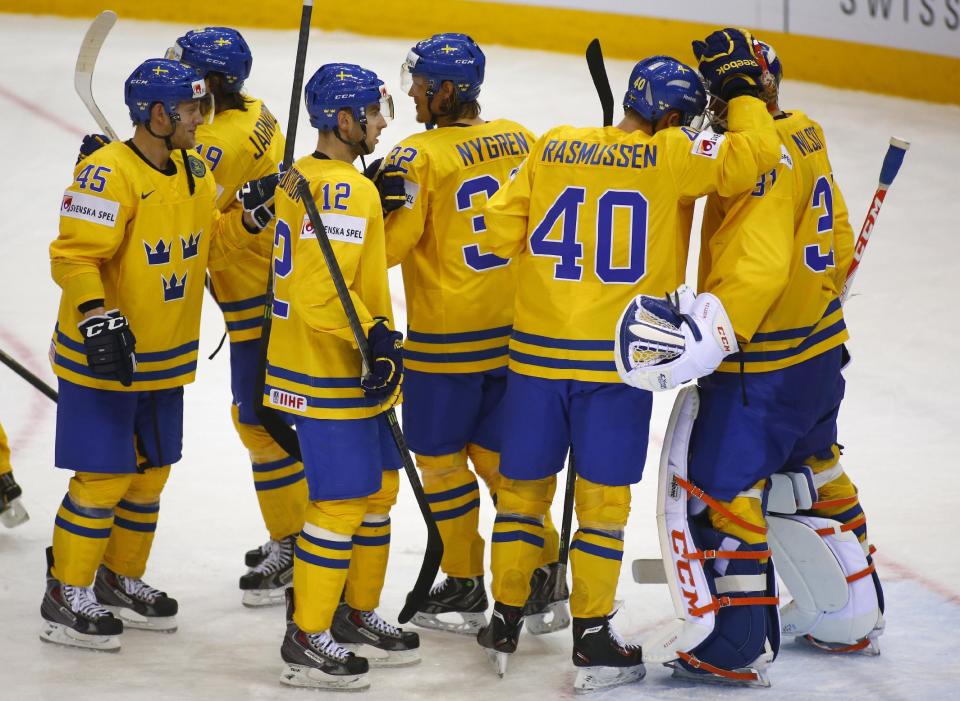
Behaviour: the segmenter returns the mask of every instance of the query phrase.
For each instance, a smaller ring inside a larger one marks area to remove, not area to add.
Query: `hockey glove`
[[[273,219],[275,214],[274,203],[274,194],[280,178],[280,173],[274,173],[255,180],[247,181],[236,193],[236,198],[242,205],[244,209],[256,223],[260,230],[266,227]]]
[[[102,147],[110,143],[109,137],[102,134],[89,134],[83,137],[76,163],[78,164],[84,159],[89,156]]]
[[[114,309],[103,314],[89,317],[83,320],[78,326],[83,338],[88,365],[93,374],[100,377],[119,380],[123,386],[130,386],[137,366],[135,355],[135,338],[126,319],[118,310]]]
[[[406,193],[402,169],[394,164],[385,165],[381,170],[382,159],[377,159],[365,169],[364,175],[374,182],[380,195],[382,207],[385,214],[389,213],[404,206],[406,202]]]
[[[388,327],[384,318],[378,317],[375,324],[370,330],[367,337],[370,350],[372,366],[368,374],[360,382],[366,396],[381,401],[391,397],[402,380],[403,370],[402,344],[403,334]]]
[[[615,361],[620,377],[626,384],[649,391],[664,391],[712,373],[725,357],[739,349],[732,324],[720,300],[710,293],[695,294],[687,286],[681,286],[672,299],[664,300],[641,294],[629,304],[617,325],[615,345]]]
[[[711,33],[705,40],[692,42],[693,51],[699,63],[699,69],[707,83],[710,93],[727,101],[737,96],[746,95],[758,96],[762,83],[762,69],[754,53],[754,40],[751,34],[744,30],[729,28]]]

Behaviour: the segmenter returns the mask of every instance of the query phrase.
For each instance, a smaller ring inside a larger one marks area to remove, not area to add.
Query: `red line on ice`
[[[32,440],[41,434],[40,421],[51,407],[49,400],[38,391],[31,389],[32,397],[26,419],[25,428],[18,431],[13,435],[8,434],[12,448],[20,450],[32,442]],[[0,341],[11,349],[17,360],[35,374],[42,377],[43,372],[40,368],[40,364],[35,353],[16,336],[5,329],[0,328]]]
[[[82,137],[87,133],[75,125],[68,122],[37,104],[24,98],[0,84],[0,95],[25,110],[59,127],[72,135]]]

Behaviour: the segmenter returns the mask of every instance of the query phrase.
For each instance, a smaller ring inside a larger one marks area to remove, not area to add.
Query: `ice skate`
[[[488,656],[499,677],[503,677],[506,672],[509,656],[516,651],[519,637],[524,621],[522,608],[507,605],[496,602],[494,608],[490,623],[480,630],[477,636],[478,643],[487,650]]]
[[[13,528],[29,520],[29,515],[20,498],[22,494],[22,489],[15,481],[11,471],[0,475],[0,523],[9,528]]]
[[[885,622],[881,615],[879,622],[866,637],[852,644],[836,643],[819,640],[809,634],[797,637],[796,639],[820,650],[832,653],[845,654],[858,654],[866,656],[880,656],[879,638],[885,627]]]
[[[150,586],[141,579],[128,577],[117,574],[102,564],[97,573],[94,585],[94,592],[102,605],[120,619],[130,628],[169,633],[176,632],[177,626],[178,602],[165,593]]]
[[[574,687],[576,692],[586,692],[614,687],[638,681],[644,678],[646,671],[642,661],[642,651],[640,646],[625,643],[611,626],[609,616],[590,618],[576,618],[573,622],[574,645],[572,658],[575,666],[579,668]]]
[[[253,549],[246,551],[244,559],[245,566],[249,568],[253,568],[255,567],[266,558],[270,551],[272,540],[268,540],[267,542]]]
[[[432,588],[428,598],[410,622],[420,627],[474,636],[487,623],[484,611],[489,607],[482,576],[467,578],[447,577]]]
[[[307,633],[299,629],[293,619],[294,606],[292,589],[286,590],[287,615],[287,627],[280,654],[286,665],[280,677],[280,682],[290,686],[316,688],[327,690],[358,691],[368,688],[370,684],[367,674],[369,667],[367,660],[352,653],[335,641],[328,630],[318,633]]]
[[[62,645],[115,653],[120,649],[119,635],[123,632],[123,623],[98,603],[93,589],[65,585],[51,575],[52,559],[52,548],[48,547],[46,552],[47,560],[47,585],[41,608],[43,623],[40,634],[41,640]]]
[[[566,567],[557,562],[537,568],[531,577],[531,593],[524,607],[524,623],[530,634],[541,635],[568,628],[571,622],[568,605],[569,591],[566,580]]]
[[[294,534],[278,541],[271,540],[263,546],[268,551],[264,558],[239,580],[239,586],[243,593],[242,603],[249,608],[282,604],[284,600],[284,590],[292,584],[293,574],[293,553],[298,535]],[[255,551],[248,551],[248,556]]]
[[[419,637],[416,633],[405,631],[384,621],[375,611],[360,611],[352,608],[345,603],[341,603],[335,612],[331,632],[334,640],[348,650],[367,659],[370,667],[396,667],[413,665],[420,662],[419,648],[420,644]]]

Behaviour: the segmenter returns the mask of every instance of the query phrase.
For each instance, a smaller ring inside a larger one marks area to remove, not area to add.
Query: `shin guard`
[[[381,490],[367,498],[367,512],[352,538],[353,549],[345,589],[345,600],[351,608],[363,611],[371,611],[378,608],[388,562],[391,536],[390,509],[396,502],[399,489],[399,473],[395,470],[383,472]]]
[[[440,456],[416,456],[417,464],[421,471],[426,497],[444,543],[444,550],[441,565],[443,572],[449,576],[461,578],[481,576],[484,571],[483,561],[485,544],[478,531],[480,499],[479,484],[467,465],[466,452]]]
[[[135,579],[141,578],[144,574],[156,531],[160,507],[160,495],[170,474],[170,466],[148,468],[144,473],[133,476],[129,488],[116,507],[112,533],[103,558],[104,564],[115,573]]]
[[[535,480],[517,480],[502,478],[498,497],[497,512],[492,539],[492,592],[496,601],[509,606],[523,607],[529,597],[531,576],[539,561],[544,544],[544,517],[551,504],[556,486],[556,476]]]

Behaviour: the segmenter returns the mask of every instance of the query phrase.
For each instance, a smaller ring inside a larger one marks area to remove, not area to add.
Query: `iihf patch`
[[[716,159],[722,143],[725,139],[725,135],[707,132],[700,132],[694,141],[691,150],[692,154],[714,159]]]
[[[306,412],[308,405],[307,398],[301,395],[271,387],[269,395],[269,401],[271,405],[300,412]]]
[[[194,176],[200,178],[204,177],[206,171],[206,167],[203,162],[191,155],[188,155],[188,162],[190,169]]]

